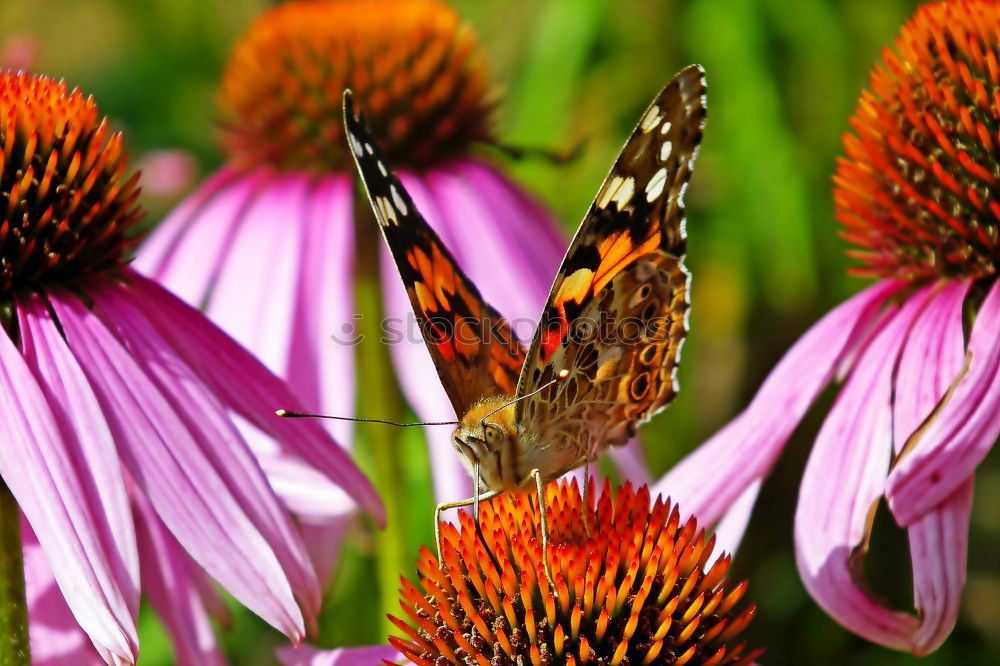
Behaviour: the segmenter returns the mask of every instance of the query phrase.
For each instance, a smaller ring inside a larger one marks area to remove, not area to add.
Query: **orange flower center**
[[[349,86],[390,158],[396,163],[423,166],[466,151],[470,142],[489,139],[488,118],[492,104],[488,101],[486,69],[474,34],[449,7],[436,0],[301,0],[288,2],[260,16],[236,47],[222,79],[223,141],[232,161],[245,166],[267,165],[288,170],[330,171],[348,165],[341,113],[342,91]]]
[[[481,505],[481,529],[487,543],[484,547],[468,514],[460,513],[461,530],[443,522],[443,568],[426,548],[418,559],[419,587],[404,579],[401,604],[406,619],[390,618],[406,637],[389,640],[415,664],[593,664],[745,665],[757,658],[764,650],[747,651],[745,643],[733,642],[755,616],[755,606],[734,610],[747,588],[745,581],[727,590],[725,576],[732,558],[724,555],[705,571],[715,540],[706,541],[693,518],[682,526],[677,507],[658,499],[651,505],[647,487],[634,491],[628,484],[613,494],[607,483],[596,508],[587,508],[592,536],[586,536],[581,518],[582,499],[575,483],[559,482],[548,485],[546,499],[551,539],[550,558],[556,585],[554,595],[545,578],[537,505],[529,494],[507,494]]]
[[[883,62],[872,71],[870,91],[864,91],[850,123],[855,133],[844,135],[846,159],[840,159],[834,181],[837,218],[843,225],[842,236],[859,247],[850,253],[867,264],[856,273],[910,280],[957,276],[979,278],[995,275],[1000,264],[1000,47],[1000,4],[992,0],[956,0],[923,5],[902,29],[894,50],[884,49]]]
[[[106,119],[100,116],[94,101],[76,90],[68,92],[65,84],[42,77],[0,72],[0,295],[0,301],[16,289],[52,283],[65,283],[85,275],[119,266],[133,245],[129,231],[142,215],[136,204],[138,173],[125,181],[126,159],[121,135],[111,133]]]

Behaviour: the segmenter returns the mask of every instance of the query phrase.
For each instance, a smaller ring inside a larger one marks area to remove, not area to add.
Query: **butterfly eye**
[[[494,444],[502,441],[503,435],[500,427],[494,424],[486,424],[485,429],[486,439],[488,443]]]

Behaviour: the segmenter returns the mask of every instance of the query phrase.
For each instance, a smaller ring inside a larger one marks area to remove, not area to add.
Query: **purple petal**
[[[919,620],[907,614],[887,609],[860,584],[856,550],[866,542],[873,508],[881,497],[892,451],[892,382],[894,369],[911,328],[932,295],[934,287],[929,287],[911,296],[900,310],[881,330],[860,357],[821,428],[804,472],[795,519],[795,537],[798,568],[806,588],[822,608],[845,627],[870,640],[891,648],[913,650],[912,636],[919,628]]]
[[[96,515],[103,517],[93,526],[102,545],[104,556],[124,597],[130,618],[137,617],[139,606],[139,568],[133,521],[116,448],[102,411],[82,370],[67,346],[45,303],[38,294],[26,296],[18,305],[22,352],[26,362],[38,380],[58,418],[63,420],[63,436],[67,444],[88,501]]]
[[[955,491],[968,480],[1000,435],[1000,282],[994,284],[978,313],[968,343],[969,363],[967,372],[958,382],[948,400],[929,423],[910,450],[903,455],[889,476],[887,494],[889,505],[898,522],[903,525],[910,525]]]
[[[759,479],[750,484],[719,521],[715,528],[716,546],[717,552],[736,553],[746,530],[763,481]],[[684,507],[679,506],[679,510],[683,511]]]
[[[384,509],[374,489],[344,450],[333,442],[320,425],[309,419],[284,419],[274,415],[272,411],[278,407],[300,409],[299,403],[283,383],[197,311],[171,295],[156,284],[132,272],[126,272],[130,285],[116,287],[146,305],[151,322],[170,344],[174,353],[199,373],[199,377],[226,406],[274,438],[287,454],[302,460],[319,471],[345,491],[380,523],[384,523]]]
[[[60,340],[50,349],[40,349],[47,342],[36,337],[29,341],[37,363],[44,366],[47,378],[55,367],[67,371],[65,395],[75,402],[67,406],[51,403],[60,393],[46,395],[46,387],[37,380],[26,362],[7,336],[0,333],[0,419],[0,472],[28,519],[57,574],[57,582],[77,620],[108,660],[134,664],[137,647],[134,604],[137,586],[129,571],[136,561],[128,530],[117,540],[109,536],[105,507],[116,520],[121,516],[121,507],[116,505],[113,476],[118,468],[116,459],[101,452],[101,440],[108,444],[90,389]],[[82,463],[101,459],[112,467],[92,475]],[[83,445],[73,433],[76,424],[88,429]],[[112,484],[104,494],[93,485],[100,478]],[[36,326],[24,331],[25,336],[39,331]],[[17,304],[18,311],[31,305]]]
[[[29,627],[32,662],[35,666],[104,666],[105,662],[77,623],[57,585],[46,555],[26,521],[22,521],[22,537],[24,552],[24,569],[26,597],[29,610]]]
[[[189,418],[192,434],[200,440],[198,452],[181,456],[189,462],[200,453],[219,471],[219,478],[244,509],[257,530],[267,539],[286,574],[297,597],[303,600],[307,608],[318,612],[320,602],[316,579],[298,535],[288,515],[275,499],[269,485],[256,460],[227,416],[225,408],[206,389],[194,371],[164,351],[171,348],[125,291],[114,289],[94,289],[89,292],[95,304],[94,310],[138,360],[147,376],[157,382],[161,391],[178,409],[178,413]],[[182,408],[189,405],[199,405],[193,419],[183,413]]]
[[[227,430],[218,400],[184,373],[188,368],[169,348],[149,349],[133,346],[126,349],[92,312],[71,295],[55,291],[49,296],[70,346],[90,380],[106,414],[125,464],[160,516],[188,552],[245,605],[296,641],[303,636],[303,619],[294,598],[292,588],[274,548],[284,551],[290,544],[277,543],[277,537],[288,530],[275,530],[263,535],[257,525],[267,526],[266,509],[240,504],[251,499],[249,488],[260,483],[249,453],[231,426]],[[177,367],[178,391],[186,391],[194,400],[186,405],[179,402],[180,394],[170,395],[160,383],[172,364]],[[135,315],[100,303],[117,287],[107,283],[101,289],[91,288],[91,295],[107,315],[117,315],[124,320]],[[151,375],[146,355],[159,352],[164,367],[155,369],[162,375]],[[248,488],[240,488],[238,476],[249,475]],[[306,574],[292,567],[293,582]],[[273,502],[273,496],[263,495],[255,503]],[[300,591],[309,603],[316,592]],[[222,437],[221,441],[211,441],[212,434]]]
[[[196,568],[156,515],[138,490],[134,493],[140,549],[142,554],[142,577],[143,591],[170,633],[176,663],[209,666],[226,664],[219,650],[197,580],[192,570]]]
[[[306,645],[296,648],[278,648],[277,653],[279,660],[283,666],[376,666],[386,660],[395,663],[410,664],[394,647],[381,645],[325,650],[319,650]]]
[[[970,478],[955,493],[915,522],[908,529],[914,581],[914,605],[921,620],[920,626],[911,638],[911,651],[918,655],[925,655],[937,649],[950,634],[956,622],[960,608],[962,592],[966,580],[968,536],[972,507],[973,484]]]
[[[205,312],[211,320],[257,357],[266,366],[280,376],[287,365],[298,274],[300,268],[305,214],[303,210],[310,181],[306,174],[282,174],[262,188],[243,215],[238,229],[229,240],[226,259],[214,281]],[[316,302],[313,307],[326,307]]]
[[[764,382],[751,403],[742,413],[678,464],[652,488],[652,492],[671,496],[684,511],[696,515],[703,524],[709,525],[718,521],[751,484],[767,475],[785,443],[819,392],[830,382],[838,365],[871,331],[886,300],[900,288],[899,284],[886,281],[870,287],[834,309],[816,324],[790,349]]]
[[[216,275],[227,256],[233,237],[237,232],[246,209],[260,187],[270,176],[269,171],[257,170],[245,173],[223,168],[184,201],[162,222],[140,248],[134,264],[139,271],[166,285],[181,298],[195,305],[202,304]]]

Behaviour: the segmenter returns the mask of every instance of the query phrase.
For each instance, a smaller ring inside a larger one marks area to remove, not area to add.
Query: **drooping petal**
[[[144,593],[169,632],[176,663],[202,666],[221,666],[226,663],[219,649],[197,581],[192,569],[196,567],[157,516],[139,489],[134,489],[133,494],[140,551],[142,555],[142,581]]]
[[[913,636],[919,629],[919,621],[911,615],[888,609],[868,592],[861,567],[874,510],[882,494],[892,452],[892,383],[894,370],[911,329],[933,296],[934,287],[928,287],[912,295],[876,336],[860,357],[818,434],[803,476],[795,518],[795,536],[797,563],[805,587],[825,611],[850,630],[868,639],[891,648],[913,650]]]
[[[95,478],[81,467],[84,448],[89,455],[98,455],[101,424],[92,409],[93,393],[76,371],[65,378],[73,404],[68,413],[83,420],[79,425],[93,428],[91,446],[82,447],[73,430],[74,422],[53,404],[16,347],[5,334],[0,334],[0,443],[0,473],[17,500],[51,562],[61,591],[78,622],[109,663],[135,663],[137,647],[135,616],[128,601],[136,592],[136,581],[128,579],[128,567],[120,558],[113,564],[109,561],[125,554],[114,552],[114,541],[101,539],[108,536],[101,500],[109,500],[109,509],[116,514],[112,490],[103,497],[94,486]],[[68,368],[74,367],[61,350],[53,349],[44,362],[57,358]],[[112,460],[108,476],[112,475],[117,464]],[[31,344],[38,346],[46,343],[35,338]]]
[[[238,342],[248,349],[266,366],[279,375],[287,365],[298,274],[300,268],[304,227],[304,208],[310,183],[310,177],[302,172],[280,175],[269,182],[249,204],[238,229],[229,240],[227,257],[213,283],[211,295],[205,308],[206,315]],[[327,304],[314,304],[319,308]]]
[[[101,517],[93,526],[102,545],[104,556],[122,594],[131,618],[136,618],[139,608],[139,569],[133,520],[115,444],[101,409],[82,370],[67,346],[41,295],[33,294],[20,299],[18,308],[23,356],[45,392],[56,416],[64,419],[63,435],[85,492],[96,515]]]
[[[272,490],[259,465],[229,418],[225,408],[210,394],[193,369],[163,353],[170,349],[170,345],[147,319],[142,309],[119,289],[96,288],[88,291],[94,302],[94,310],[134,356],[148,376],[156,382],[164,396],[171,400],[182,416],[188,416],[191,431],[202,454],[219,470],[219,476],[257,529],[266,538],[288,578],[296,595],[307,608],[318,612],[320,602],[316,579],[298,534],[288,514],[275,500]],[[182,412],[185,405],[200,405],[193,418]]]
[[[724,552],[735,554],[743,538],[763,482],[761,478],[750,484],[718,522],[714,530],[717,552]]]
[[[914,582],[914,605],[922,622],[912,638],[912,652],[926,654],[938,648],[950,633],[957,619],[966,572],[967,543],[972,501],[972,483],[970,478],[955,493],[912,524],[908,530]],[[894,446],[897,453],[904,446],[910,435],[930,414],[960,371],[964,361],[963,302],[969,287],[969,282],[955,281],[945,285],[913,326],[896,370],[893,412]]]
[[[57,584],[46,556],[27,522],[22,520],[23,555],[26,599],[29,611],[29,628],[33,666],[103,666],[106,662],[100,656],[73,616]]]
[[[296,641],[304,634],[303,618],[288,579],[273,548],[289,545],[272,543],[278,533],[262,534],[257,526],[267,523],[259,514],[251,518],[238,498],[245,500],[249,493],[239,491],[233,470],[226,470],[223,461],[233,457],[241,475],[253,468],[241,463],[237,451],[244,445],[231,428],[228,434],[219,417],[221,406],[213,395],[202,391],[198,401],[182,406],[142,364],[141,350],[124,347],[117,336],[73,295],[53,291],[49,297],[69,344],[88,377],[106,414],[124,464],[149,498],[156,512],[185,549],[242,603]],[[167,347],[159,351],[164,364],[186,365]],[[219,442],[207,441],[211,431],[230,439]],[[190,379],[178,376],[188,390],[196,386]],[[114,290],[109,280],[104,289]],[[157,306],[150,301],[145,304],[152,309]],[[295,578],[304,573],[293,571]]]
[[[994,284],[978,312],[968,342],[968,368],[944,404],[919,434],[916,440],[902,456],[889,476],[887,494],[889,505],[898,522],[904,526],[912,524],[964,484],[1000,436],[1000,282]]]
[[[201,306],[209,293],[213,279],[227,259],[232,239],[239,229],[248,207],[260,189],[271,177],[270,171],[259,169],[246,173],[224,168],[212,176],[197,190],[183,201],[154,231],[142,244],[133,265],[139,271],[165,285],[177,296],[196,306]]]
[[[302,214],[303,231],[294,299],[295,307],[288,342],[287,367],[271,368],[287,379],[289,388],[309,412],[349,416],[353,411],[356,380],[354,376],[354,341],[344,333],[344,327],[353,325],[354,304],[353,285],[353,223],[351,219],[351,184],[347,177],[339,175],[321,178],[310,190]],[[308,520],[313,527],[303,536],[308,540],[316,539],[321,551],[329,551],[329,536],[320,534],[321,521],[329,518],[332,534],[341,534],[346,514],[354,508],[354,503],[340,488],[297,456],[291,456],[271,439],[254,438],[249,440],[275,489],[291,509]],[[353,431],[348,422],[328,420],[321,423],[348,449]],[[314,567],[328,569],[331,563],[313,558]]]
[[[701,523],[710,524],[718,521],[751,484],[767,475],[782,448],[817,395],[831,380],[838,366],[871,331],[886,300],[900,288],[900,284],[886,281],[878,283],[856,295],[827,314],[794,345],[771,372],[748,407],[737,417],[678,464],[653,487],[652,492],[673,497],[682,511],[696,515]]]
[[[133,272],[126,271],[128,286],[118,287],[147,304],[150,319],[172,347],[173,352],[199,373],[199,377],[225,406],[274,438],[288,455],[303,460],[338,485],[380,523],[384,522],[384,509],[374,489],[345,451],[334,443],[321,426],[309,419],[284,419],[274,415],[274,409],[280,407],[300,409],[298,401],[282,382],[202,315],[155,284]]]
[[[279,660],[283,666],[374,666],[383,663],[383,660],[398,664],[409,664],[397,650],[390,646],[379,645],[328,650],[319,650],[306,645],[298,648],[278,648],[277,653]]]

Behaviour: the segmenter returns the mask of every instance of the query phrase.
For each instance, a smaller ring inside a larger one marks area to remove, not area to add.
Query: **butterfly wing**
[[[347,139],[378,224],[399,271],[425,341],[443,385],[459,417],[478,400],[502,394],[513,394],[525,354],[524,348],[514,336],[509,325],[499,313],[483,300],[474,284],[466,277],[440,239],[418,211],[411,198],[390,168],[382,152],[371,135],[362,116],[355,116],[350,91],[344,91],[344,116]]]
[[[641,423],[668,404],[677,392],[675,373],[687,327],[689,276],[683,264],[686,243],[683,195],[688,184],[702,134],[706,112],[704,71],[697,65],[682,70],[653,100],[625,145],[593,203],[569,249],[555,281],[519,379],[517,396],[527,396],[548,383],[565,368],[570,374],[518,403],[517,423],[546,447],[548,458],[556,448],[562,461],[595,458],[607,444],[623,444]]]

